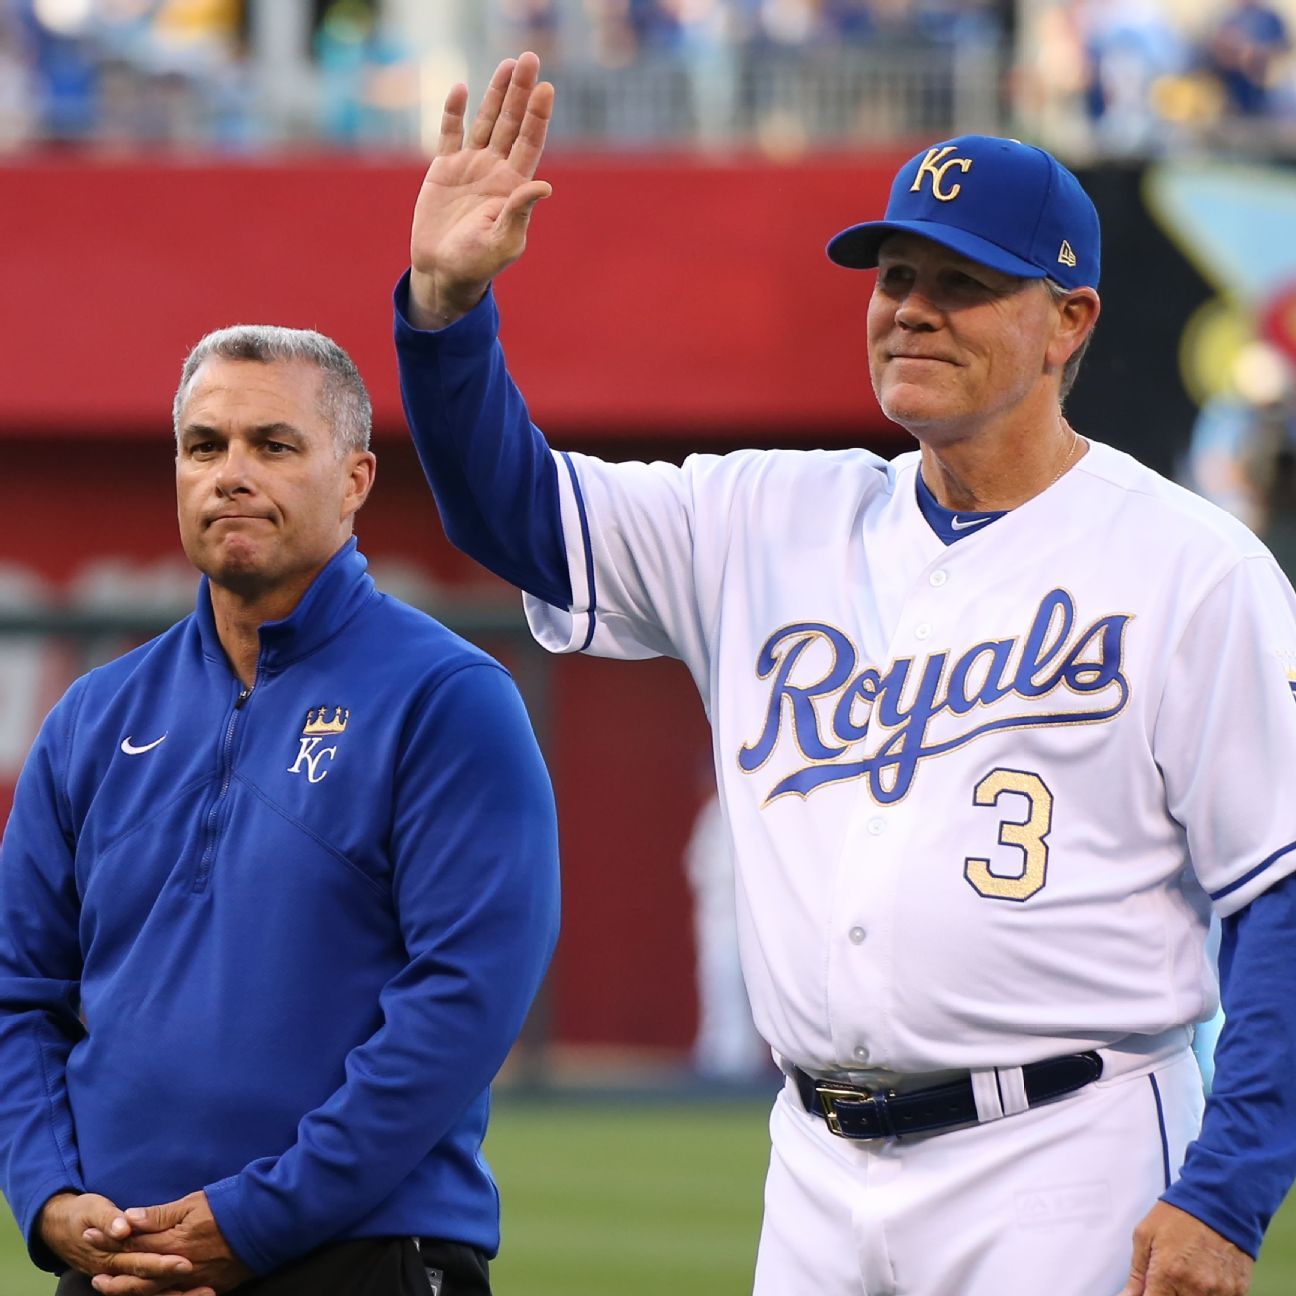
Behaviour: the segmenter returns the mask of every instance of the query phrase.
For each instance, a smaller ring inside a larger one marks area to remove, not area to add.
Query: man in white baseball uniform
[[[771,1114],[772,1153],[754,1285],[760,1296],[1241,1296],[1265,1227],[1296,1167],[1296,960],[1296,796],[1296,597],[1264,548],[1236,521],[1066,423],[1061,406],[1099,312],[1098,216],[1076,179],[1046,153],[1011,140],[963,136],[923,150],[899,172],[884,219],[843,230],[828,247],[838,265],[878,269],[866,321],[869,369],[881,405],[921,446],[889,463],[863,450],[741,452],[645,466],[550,451],[505,370],[489,282],[523,251],[528,219],[549,186],[535,178],[554,96],[532,54],[502,64],[465,132],[466,87],[455,87],[414,217],[411,275],[397,288],[397,340],[408,418],[448,532],[457,544],[524,589],[531,629],[547,648],[629,658],[675,655],[689,667],[713,723],[715,767],[735,852],[741,956],[756,1023],[789,1079]],[[1213,1013],[1219,991],[1202,947],[1212,911],[1223,919],[1222,977],[1229,1016],[1204,1125],[1201,1083],[1189,1049],[1192,1024]]]

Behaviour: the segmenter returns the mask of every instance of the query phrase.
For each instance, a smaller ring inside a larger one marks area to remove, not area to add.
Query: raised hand
[[[522,254],[533,207],[552,192],[547,182],[535,180],[552,114],[554,92],[551,84],[538,81],[539,59],[529,52],[500,63],[465,136],[468,89],[459,83],[447,95],[437,152],[424,179],[415,208],[411,237],[410,323],[422,328],[443,328],[475,306],[492,279]]]

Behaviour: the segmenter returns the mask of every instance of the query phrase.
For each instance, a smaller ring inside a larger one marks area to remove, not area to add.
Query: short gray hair
[[[335,341],[316,331],[269,325],[235,325],[210,332],[199,341],[186,357],[173,403],[173,426],[178,439],[183,407],[198,369],[212,357],[266,364],[297,361],[307,362],[322,371],[321,412],[332,431],[339,456],[369,449],[372,425],[372,405],[360,373],[348,354]]]
[[[1092,328],[1081,344],[1067,361],[1062,372],[1059,399],[1060,403],[1065,403],[1076,379],[1079,369],[1091,342],[1094,330]],[[1043,282],[1053,304],[1060,304],[1070,296],[1072,290],[1066,289],[1056,281],[1046,277]]]

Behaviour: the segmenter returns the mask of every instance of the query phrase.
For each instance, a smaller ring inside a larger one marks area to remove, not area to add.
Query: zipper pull
[[[251,695],[252,689],[248,687],[243,687],[234,704],[236,710],[241,708]]]

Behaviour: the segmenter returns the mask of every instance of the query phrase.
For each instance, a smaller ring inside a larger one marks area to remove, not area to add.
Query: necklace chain
[[[1067,452],[1058,470],[1044,489],[1048,489],[1059,480],[1069,465],[1078,445],[1079,435],[1077,430],[1072,429],[1073,436]]]

